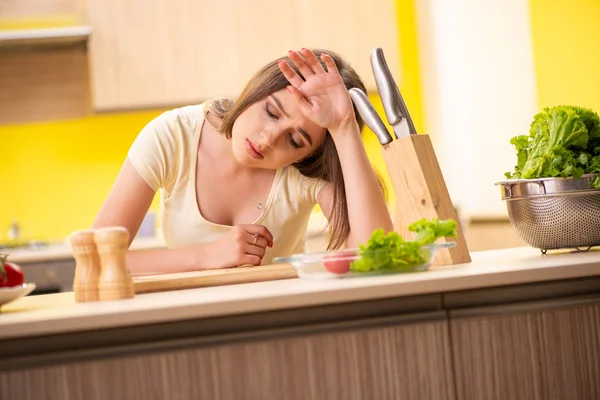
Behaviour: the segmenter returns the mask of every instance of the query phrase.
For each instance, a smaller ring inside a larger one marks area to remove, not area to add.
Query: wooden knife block
[[[383,155],[397,200],[395,205],[393,218],[394,230],[408,240],[414,237],[414,233],[407,230],[408,225],[422,218],[431,219],[435,218],[446,219],[454,219],[457,223],[457,237],[452,239],[440,238],[440,242],[456,241],[456,246],[452,248],[441,249],[433,262],[435,266],[451,265],[472,262],[459,220],[451,199],[429,136],[425,134],[415,134],[397,139],[382,147]]]

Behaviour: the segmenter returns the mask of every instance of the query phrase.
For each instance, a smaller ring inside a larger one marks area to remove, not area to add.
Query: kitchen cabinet
[[[16,124],[85,117],[89,112],[89,91],[87,57],[85,43],[91,29],[81,21],[83,0],[1,0],[0,5],[0,89],[0,124]]]
[[[37,122],[61,119],[78,118],[88,115],[89,111],[88,99],[89,95],[88,82],[89,77],[84,46],[76,45],[70,46],[54,46],[47,48],[40,48],[33,51],[26,47],[22,48],[18,47],[9,51],[0,51],[0,110],[0,124],[11,124]]]
[[[331,49],[346,57],[365,81],[370,91],[375,89],[369,58],[372,47],[383,47],[389,66],[396,79],[400,80],[400,49],[394,0],[376,0],[369,2],[354,0],[276,0],[246,1],[226,0],[217,2],[205,0],[148,0],[142,8],[135,0],[86,0],[86,12],[93,29],[89,44],[92,97],[94,110],[100,110],[157,107],[188,104],[220,96],[235,97],[249,78],[265,63],[287,54],[287,50],[316,47]]]
[[[289,400],[328,399],[392,399],[449,400],[454,398],[450,360],[447,323],[442,320],[308,335],[228,344],[218,346],[190,348],[161,353],[147,353],[0,373],[0,394],[17,395],[20,400],[37,399],[43,386],[45,398],[142,399],[285,399]],[[91,382],[111,382],[105,385]],[[22,388],[19,392],[10,389]]]
[[[37,399],[107,398],[124,399],[206,398],[211,399],[425,399],[596,400],[600,398],[600,253],[593,251],[541,255],[536,248],[516,248],[472,253],[472,263],[421,273],[322,281],[291,279],[142,294],[120,302],[76,304],[71,293],[26,297],[4,306],[0,319],[0,398]]]
[[[451,333],[457,398],[467,400],[475,399],[498,400],[508,399],[515,400],[600,399],[600,300],[591,300],[588,304],[570,305],[571,299],[543,301],[535,305],[527,305],[528,312],[518,312],[514,306],[505,306],[460,310],[450,313]]]

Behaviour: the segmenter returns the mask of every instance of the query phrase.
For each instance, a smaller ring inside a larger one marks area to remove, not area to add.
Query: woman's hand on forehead
[[[338,131],[342,127],[356,122],[351,99],[333,59],[328,54],[321,54],[321,60],[325,63],[326,70],[314,53],[307,49],[303,49],[300,53],[293,51],[289,51],[289,57],[302,75],[301,78],[285,60],[279,60],[280,69],[290,84],[287,88],[298,103],[301,111],[304,115],[318,125],[327,129],[331,132]]]

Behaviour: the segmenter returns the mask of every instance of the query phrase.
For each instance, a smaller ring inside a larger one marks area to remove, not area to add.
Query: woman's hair
[[[344,180],[338,155],[331,135],[327,131],[324,143],[308,157],[292,165],[302,174],[310,178],[317,178],[333,183],[333,207],[331,219],[331,226],[327,249],[337,249],[343,246],[350,232],[347,203]],[[208,102],[206,106],[206,112],[211,112],[222,120],[219,130],[229,139],[232,133],[232,129],[235,121],[246,108],[275,92],[286,88],[290,84],[279,69],[278,59],[271,62],[258,71],[249,81],[235,102],[228,99],[219,99]],[[334,61],[347,89],[356,87],[366,92],[365,85],[353,68],[338,55],[330,51],[317,49],[312,51],[326,69],[325,63],[319,58],[322,53],[328,54]],[[364,122],[353,104],[356,119],[362,133]],[[295,70],[298,75],[303,76],[287,56],[282,58]],[[385,196],[385,189],[382,179],[377,175],[380,187]]]

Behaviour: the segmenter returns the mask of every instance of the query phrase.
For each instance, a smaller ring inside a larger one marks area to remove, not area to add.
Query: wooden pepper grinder
[[[71,246],[76,263],[73,285],[73,289],[76,302],[83,302],[96,301],[99,299],[98,286],[101,266],[99,257],[97,251],[95,240],[94,231],[90,229],[88,230],[79,230],[72,233],[68,239]]]
[[[98,287],[99,291],[99,300],[104,301],[125,299],[134,297],[135,293],[133,281],[126,265],[126,254],[128,247],[129,237],[129,233],[127,229],[123,227],[106,227],[95,230],[95,239],[101,263],[101,270]]]

